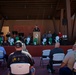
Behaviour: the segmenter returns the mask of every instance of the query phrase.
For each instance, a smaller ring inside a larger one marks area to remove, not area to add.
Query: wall
[[[47,31],[48,33],[49,29],[52,33],[54,32],[54,28],[53,21],[51,20],[5,20],[4,23],[5,26],[9,26],[10,30],[11,33],[12,31],[17,30],[19,33],[22,32],[25,34],[26,37],[28,34],[33,32],[33,27],[34,29],[35,25],[38,25],[39,29],[40,27],[41,34],[42,34]],[[60,28],[59,24],[60,26],[60,21],[58,20],[54,21],[56,22],[55,25],[56,23],[57,33],[59,32],[59,26]],[[64,35],[64,31],[65,29],[65,34],[67,34],[67,28],[65,27],[64,29],[64,26],[61,26],[61,31]]]
[[[44,46],[40,45],[34,46],[30,45],[25,47],[27,48],[27,49],[30,54],[34,57],[40,57],[42,55],[42,51],[46,49],[48,49],[52,50],[54,47],[54,45],[50,45],[52,46],[48,45]],[[5,49],[7,54],[8,55],[13,52],[15,51],[15,47],[13,46],[4,46]],[[72,48],[72,45],[69,45],[65,46],[61,46],[59,47],[63,49],[65,54],[67,53],[67,50]]]

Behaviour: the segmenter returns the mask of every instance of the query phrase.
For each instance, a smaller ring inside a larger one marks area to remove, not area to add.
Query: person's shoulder
[[[59,47],[59,48],[56,49],[64,50],[63,49]]]
[[[2,46],[0,46],[0,49],[4,49],[4,50],[6,49]]]
[[[21,50],[23,51],[21,52],[27,56],[32,57],[30,53],[26,51]]]
[[[11,52],[9,56],[11,56],[15,53],[13,51],[12,54]]]
[[[71,52],[69,52],[65,55],[68,56],[69,56],[69,57],[73,55],[74,55],[75,52],[73,51]]]
[[[2,46],[0,46],[0,48],[5,48]]]

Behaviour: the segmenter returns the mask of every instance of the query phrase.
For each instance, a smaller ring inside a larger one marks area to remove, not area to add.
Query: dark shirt
[[[54,48],[54,49],[50,51],[50,56],[49,54],[50,59],[53,59],[53,54],[58,53],[64,53],[63,49],[59,48]]]
[[[34,31],[38,31],[39,33],[40,29],[38,28],[34,28],[33,32]]]
[[[34,65],[34,61],[28,54],[27,55],[25,51],[17,51],[9,55],[8,61],[7,66],[8,64],[8,68],[10,68],[10,65],[13,63],[29,63],[32,67]]]

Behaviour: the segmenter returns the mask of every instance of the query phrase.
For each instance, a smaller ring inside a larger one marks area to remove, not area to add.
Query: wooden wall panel
[[[27,48],[27,49],[30,54],[34,57],[40,57],[42,54],[42,50],[47,49],[51,49],[51,51],[54,47],[54,45],[49,46],[49,45],[44,46],[40,45],[34,46],[30,45],[25,47]],[[13,52],[15,51],[15,47],[13,46],[4,46],[5,49],[7,54],[8,55]],[[67,50],[72,48],[72,45],[67,45],[69,46],[61,46],[59,47],[63,49],[65,54],[67,53]]]
[[[18,31],[20,33],[24,33],[25,36],[28,36],[30,32],[32,35],[33,31],[33,30],[35,26],[33,25],[24,25],[26,26],[22,25],[14,25],[13,28],[14,30],[12,31]],[[38,26],[40,29],[41,34],[43,34],[43,33],[45,29],[43,25],[38,25]]]

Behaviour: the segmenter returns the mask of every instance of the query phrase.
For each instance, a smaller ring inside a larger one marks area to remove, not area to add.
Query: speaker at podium
[[[41,36],[40,32],[36,32],[38,31],[34,32],[33,33],[33,40],[36,40],[37,44],[37,45],[41,43]]]

